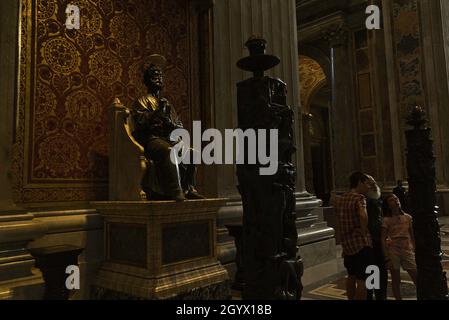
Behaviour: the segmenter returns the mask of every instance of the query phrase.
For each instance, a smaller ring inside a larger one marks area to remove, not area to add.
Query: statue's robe
[[[195,166],[180,164],[176,165],[171,162],[170,155],[172,148],[177,142],[169,141],[172,130],[184,128],[174,108],[167,102],[164,104],[157,98],[150,94],[137,99],[134,103],[131,112],[133,127],[132,133],[137,142],[143,146],[147,160],[154,162],[143,181],[143,188],[149,198],[156,194],[159,196],[167,195],[171,197],[179,192],[179,187],[186,191],[192,189],[194,182]]]
[[[174,107],[172,107],[168,102],[165,107],[166,110],[161,110],[159,100],[149,93],[148,95],[141,97],[134,102],[132,110],[132,116],[134,123],[133,137],[144,147],[147,146],[150,141],[156,139],[160,139],[164,140],[168,143],[170,143],[170,135],[172,131],[178,128],[184,128],[179,118]]]

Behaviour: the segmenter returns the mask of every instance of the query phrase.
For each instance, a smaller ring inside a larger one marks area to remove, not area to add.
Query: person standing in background
[[[399,200],[404,211],[407,212],[409,211],[408,202],[408,197],[407,190],[404,188],[402,179],[397,181],[397,186],[393,189],[393,193]]]
[[[384,203],[384,222],[382,228],[382,244],[387,255],[386,264],[391,273],[393,292],[396,300],[402,300],[400,288],[401,280],[401,265],[408,273],[416,287],[417,275],[417,268],[415,260],[415,245],[412,222],[412,217],[403,211],[398,197],[392,194],[385,198]]]
[[[366,270],[371,263],[372,255],[372,246],[371,237],[368,230],[368,216],[366,208],[366,200],[365,195],[370,189],[370,180],[366,175],[360,172],[356,172],[350,176],[350,191],[337,198],[335,208],[338,230],[340,234],[343,249],[344,265],[346,267],[348,275],[346,282],[347,295],[349,300],[367,300],[367,291],[365,282],[367,277]]]
[[[370,189],[366,195],[368,220],[368,227],[372,240],[373,248],[372,253],[373,255],[372,260],[373,264],[379,268],[380,274],[380,289],[376,290],[368,290],[368,300],[387,300],[388,272],[385,263],[385,256],[382,245],[381,238],[381,233],[383,222],[383,218],[381,192],[380,188],[374,178],[368,175],[370,183]]]

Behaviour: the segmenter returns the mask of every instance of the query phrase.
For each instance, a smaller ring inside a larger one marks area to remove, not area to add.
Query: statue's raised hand
[[[164,113],[169,113],[169,109],[170,105],[169,101],[165,98],[161,98],[159,101],[159,109]]]

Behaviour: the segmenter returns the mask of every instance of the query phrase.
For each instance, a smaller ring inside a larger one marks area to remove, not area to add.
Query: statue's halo
[[[146,69],[152,65],[155,65],[161,69],[163,69],[165,68],[167,64],[167,59],[163,56],[158,54],[154,54],[149,56],[145,59],[144,65],[144,69]]]

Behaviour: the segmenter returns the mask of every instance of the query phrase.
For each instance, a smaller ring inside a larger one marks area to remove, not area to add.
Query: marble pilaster
[[[407,174],[405,166],[405,138],[404,133],[407,127],[404,120],[407,115],[406,108],[414,104],[421,104],[427,111],[432,129],[434,142],[434,150],[436,158],[436,170],[438,201],[442,213],[449,214],[449,152],[446,143],[449,138],[449,128],[446,122],[441,120],[449,116],[447,108],[449,101],[449,79],[448,75],[449,67],[449,25],[448,21],[449,13],[449,4],[443,0],[439,1],[427,0],[418,1],[414,0],[403,4],[385,0],[383,2],[384,29],[387,64],[392,129],[396,179],[407,179]],[[408,37],[413,37],[415,45],[412,52],[405,50],[398,52],[398,41]],[[407,26],[403,16],[415,16],[413,23],[415,27]],[[404,85],[400,85],[406,81],[412,82],[418,87],[412,92]],[[411,72],[406,68],[397,66],[403,65],[412,58],[414,63],[410,65],[414,72]],[[395,10],[399,12],[399,16],[395,16]],[[412,30],[410,35],[406,30]],[[413,76],[417,79],[409,79]]]
[[[449,103],[449,77],[447,72],[449,67],[449,24],[447,20],[449,16],[449,6],[447,1],[442,1],[422,0],[420,3],[420,12],[422,39],[423,53],[423,58],[428,105],[428,110],[433,134],[435,155],[437,159],[436,166],[437,181],[439,192],[444,194],[447,202],[449,199],[449,151],[447,147],[447,142],[449,138],[449,127],[446,121],[441,120],[449,118],[449,111],[447,107]],[[444,205],[447,205],[449,210],[449,202]]]
[[[356,118],[354,105],[353,88],[352,58],[350,49],[351,45],[350,29],[346,21],[346,14],[340,11],[337,11],[331,14],[320,17],[312,21],[298,25],[298,31],[300,44],[307,43],[323,42],[323,46],[329,47],[330,63],[330,71],[328,75],[332,89],[332,102],[330,110],[331,131],[332,146],[331,155],[332,166],[334,181],[334,191],[338,192],[347,190],[347,180],[349,175],[354,171],[360,168],[360,162],[357,158],[358,153],[357,134],[356,123],[350,120]]]
[[[33,268],[35,261],[26,248],[29,242],[45,234],[47,226],[34,220],[34,215],[27,213],[15,205],[12,199],[10,172],[12,147],[14,139],[16,76],[16,67],[19,30],[18,26],[20,1],[14,0],[5,0],[0,2],[0,51],[2,55],[0,62],[0,187],[0,299],[40,299],[43,295],[43,278],[39,271]]]
[[[14,107],[16,87],[16,63],[18,40],[18,31],[19,1],[11,0],[0,1],[0,51],[2,54],[2,59],[0,59],[0,70],[2,70],[0,77],[0,173],[0,211],[5,210],[17,209],[12,200],[10,172],[13,139],[14,117]]]
[[[220,130],[237,127],[237,93],[236,83],[251,76],[250,74],[238,69],[235,64],[241,57],[249,55],[243,44],[252,35],[260,35],[268,41],[267,53],[279,56],[281,60],[281,64],[267,73],[271,76],[278,77],[288,84],[288,103],[294,109],[296,126],[295,136],[297,149],[296,157],[297,175],[297,183],[296,190],[299,238],[299,243],[304,245],[318,243],[324,239],[332,239],[334,230],[322,224],[323,219],[321,201],[306,191],[304,175],[304,158],[302,142],[302,127],[299,93],[298,43],[297,30],[296,5],[294,0],[230,0],[226,1],[216,1],[214,7],[214,52],[215,96],[215,127]],[[219,222],[222,226],[240,220],[243,212],[237,189],[237,180],[234,166],[221,166],[217,168],[218,186],[218,196],[232,199],[227,205],[219,211]],[[232,254],[235,250],[232,239],[227,234],[225,229],[218,230],[222,237],[222,242],[219,241],[219,250],[228,253],[219,259],[226,257],[232,259]],[[325,232],[309,232],[313,227]],[[303,241],[305,235],[311,235],[308,242]]]
[[[348,189],[348,178],[352,172],[360,168],[360,162],[357,156],[359,154],[357,144],[357,131],[355,122],[350,119],[356,119],[353,96],[352,71],[350,60],[352,61],[350,49],[349,35],[349,31],[345,24],[344,17],[337,14],[338,22],[328,27],[323,34],[328,41],[331,49],[331,71],[332,77],[331,81],[332,89],[331,127],[333,132],[332,137],[334,141],[332,144],[333,163],[335,190],[342,191]]]
[[[386,65],[387,75],[389,80],[387,84],[388,87],[391,125],[392,139],[394,163],[395,180],[406,180],[405,157],[403,150],[403,132],[401,132],[400,119],[399,113],[397,84],[395,78],[394,45],[392,28],[393,28],[391,16],[391,2],[388,0],[382,0],[384,28]]]

